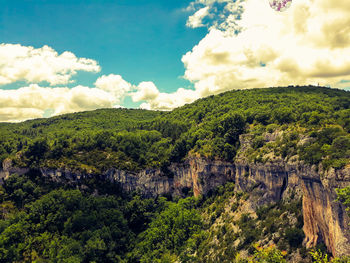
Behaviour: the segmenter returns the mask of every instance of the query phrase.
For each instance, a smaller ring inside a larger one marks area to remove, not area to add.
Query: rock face
[[[304,241],[307,247],[312,247],[316,245],[318,240],[323,240],[327,247],[332,253],[334,255],[350,255],[350,240],[349,225],[350,221],[346,213],[344,208],[340,203],[336,201],[337,196],[335,190],[337,188],[342,188],[348,186],[350,181],[350,168],[338,171],[330,170],[321,176],[316,173],[302,173],[301,182],[303,193],[304,232],[306,237],[305,241]]]
[[[336,171],[332,169],[326,172],[319,167],[311,167],[298,162],[286,162],[280,159],[265,163],[250,164],[239,158],[233,163],[216,160],[209,160],[197,157],[189,157],[186,161],[180,164],[171,164],[166,172],[159,169],[147,169],[136,173],[124,171],[113,168],[100,175],[74,173],[67,170],[56,170],[41,168],[42,175],[57,181],[62,180],[72,182],[77,182],[83,178],[98,176],[103,180],[120,183],[123,188],[128,191],[138,190],[146,196],[153,196],[165,194],[186,195],[191,189],[194,195],[205,194],[212,189],[229,181],[234,181],[236,190],[251,193],[259,197],[253,206],[258,206],[283,200],[287,201],[296,197],[303,197],[304,230],[305,236],[304,244],[308,247],[316,245],[318,241],[323,241],[334,256],[350,255],[350,242],[349,219],[342,204],[336,201],[336,188],[342,188],[350,185],[350,171],[349,167]],[[12,165],[6,164],[0,173],[0,177],[5,177],[13,173],[25,173],[28,169],[13,168]]]
[[[175,196],[181,196],[192,190],[194,195],[205,194],[210,190],[229,181],[233,181],[235,177],[235,165],[231,163],[220,161],[210,161],[200,158],[188,158],[184,163],[178,164],[172,164],[166,172],[159,169],[148,169],[137,172],[131,172],[120,170],[113,168],[100,175],[101,179],[119,183],[125,191],[139,191],[144,195],[148,197],[166,194],[171,194]],[[78,181],[82,178],[91,177],[97,175],[89,174],[73,173],[67,170],[57,170],[42,168],[41,171],[42,175],[56,181],[63,180],[74,181]]]
[[[29,168],[23,168],[13,167],[12,165],[12,161],[9,159],[5,159],[2,164],[3,169],[0,169],[0,185],[3,184],[4,180],[6,180],[6,178],[12,174],[16,174],[21,175],[27,173],[29,170]]]
[[[303,208],[304,228],[305,238],[304,243],[307,248],[314,247],[318,242],[323,241],[331,253],[335,256],[350,255],[350,231],[349,227],[350,221],[345,211],[345,207],[340,202],[336,201],[337,197],[335,190],[337,188],[343,188],[350,185],[350,169],[348,168],[336,171],[332,169],[327,172],[323,171],[319,168],[317,173],[315,167],[297,164],[284,163],[250,164],[236,163],[236,187],[241,190],[249,192],[255,187],[255,194],[260,192],[260,197],[255,205],[257,206],[282,200],[288,201],[296,196],[301,196],[303,201]]]

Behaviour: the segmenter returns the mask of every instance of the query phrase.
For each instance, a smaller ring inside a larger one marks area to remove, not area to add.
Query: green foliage
[[[46,157],[49,149],[49,146],[46,140],[44,139],[37,139],[39,140],[36,140],[31,144],[28,146],[27,152],[26,150],[25,155],[28,159],[29,165],[39,166],[39,162]]]
[[[9,262],[19,260],[58,260],[59,263],[73,258],[78,262],[87,261],[110,261],[119,253],[126,250],[129,242],[132,237],[132,233],[128,230],[127,223],[119,209],[119,204],[113,197],[84,197],[80,191],[76,190],[54,190],[37,200],[27,205],[25,210],[17,215],[9,221],[9,225],[5,230],[0,233],[0,247],[4,248],[0,256],[0,260]]]
[[[164,262],[164,256],[167,255],[167,258],[172,258],[176,255],[180,254],[185,248],[185,242],[194,234],[199,233],[202,225],[202,221],[200,215],[194,208],[194,198],[181,199],[178,203],[167,202],[165,210],[158,214],[150,224],[146,231],[141,234],[139,239],[140,239],[134,250],[134,256],[140,260],[140,262]],[[170,259],[166,259],[171,263]]]
[[[254,246],[256,250],[252,259],[249,259],[249,262],[256,263],[286,263],[286,261],[284,258],[287,253],[279,250],[273,245],[270,246],[265,248],[264,248],[257,245]]]
[[[348,256],[344,256],[340,258],[336,257],[331,259],[327,253],[323,253],[319,250],[313,250],[309,252],[312,257],[312,262],[319,263],[346,263],[350,262],[350,257]]]
[[[273,111],[274,118],[277,122],[277,123],[281,124],[290,123],[294,121],[295,119],[294,111],[291,108],[287,107],[280,107],[282,108],[275,109],[274,113]]]
[[[157,200],[142,198],[138,195],[131,196],[118,192],[118,188],[109,189],[108,185],[100,185],[92,180],[84,182],[87,193],[77,190],[71,190],[69,186],[56,184],[45,180],[34,173],[22,176],[11,176],[0,189],[1,196],[0,239],[0,262],[122,262],[122,260],[135,244],[135,237],[147,228],[155,214],[164,209],[165,201],[162,197]],[[90,188],[97,190],[102,194],[113,193],[113,195],[101,196],[94,196],[88,193]]]
[[[326,263],[330,262],[327,254],[323,254],[320,250],[316,251],[310,251],[310,255],[312,256],[313,262],[320,263]]]
[[[315,140],[301,147],[299,153],[300,157],[308,163],[313,164],[317,164],[322,161],[324,168],[334,167],[335,168],[341,168],[345,166],[348,162],[350,157],[350,138],[349,134],[344,131],[342,127],[338,126],[331,126],[322,129],[318,131],[311,133],[311,136],[315,138]]]
[[[228,183],[213,190],[205,197],[180,199],[176,202],[160,197],[153,199],[142,198],[138,195],[125,195],[106,185],[100,185],[94,180],[84,182],[86,191],[74,190],[68,186],[48,182],[34,173],[23,176],[11,176],[0,189],[2,215],[0,221],[0,262],[150,262],[224,262],[285,262],[285,254],[281,249],[290,252],[299,247],[303,236],[300,204],[296,202],[285,204],[280,203],[262,207],[257,210],[258,219],[253,219],[247,214],[243,214],[236,224],[240,229],[240,234],[235,233],[232,224],[234,220],[230,219],[227,208],[237,210],[247,194],[235,192],[235,184]],[[251,246],[255,241],[266,238],[274,241],[278,245],[265,248]],[[252,254],[246,258],[235,257],[240,249],[247,250]],[[286,213],[301,222],[290,228]],[[349,190],[339,191],[341,200],[347,200]],[[271,235],[277,232],[283,233],[277,242]],[[90,187],[99,191],[100,195],[91,195]],[[233,246],[237,239],[241,240],[238,248]],[[345,257],[332,262],[347,262]],[[17,195],[17,189],[22,189],[23,195]],[[209,218],[210,214],[215,218],[212,222]],[[217,245],[213,248],[213,239]],[[209,250],[212,255],[208,257]]]
[[[342,189],[337,189],[337,193],[339,197],[339,200],[345,205],[349,207],[350,205],[350,186],[349,186],[347,187],[346,187]]]
[[[285,237],[288,242],[290,246],[294,248],[301,247],[305,235],[302,229],[294,227],[290,228],[287,228],[284,233]]]
[[[242,231],[242,241],[240,244],[240,248],[247,247],[251,245],[254,241],[258,241],[261,235],[261,230],[257,228],[256,227],[256,221],[251,218],[248,214],[242,214],[242,215],[240,219],[237,224]]]
[[[342,202],[346,207],[346,211],[348,212],[349,218],[350,216],[350,186],[349,186],[342,189],[336,189],[338,196],[338,200]]]
[[[265,140],[263,136],[258,136],[254,138],[252,145],[254,149],[256,149],[260,148],[265,144]]]
[[[253,256],[246,258],[242,258],[239,253],[236,256],[233,262],[236,263],[285,263],[287,262],[285,258],[286,254],[287,254],[286,251],[281,251],[277,249],[275,245],[271,245],[267,247],[262,247],[257,244],[254,244],[254,250],[255,248],[254,254]]]

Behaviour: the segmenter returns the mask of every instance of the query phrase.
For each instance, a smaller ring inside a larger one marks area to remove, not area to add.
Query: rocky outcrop
[[[298,161],[285,161],[281,159],[271,161],[264,164],[260,163],[252,164],[238,157],[234,163],[217,160],[213,160],[192,156],[182,163],[173,164],[169,166],[167,172],[160,169],[148,169],[137,172],[129,172],[113,168],[100,175],[82,173],[61,169],[56,170],[45,168],[40,169],[42,175],[56,181],[78,182],[83,178],[98,176],[103,180],[119,183],[125,191],[139,191],[146,196],[153,196],[167,194],[182,196],[192,191],[195,196],[206,193],[212,189],[229,181],[234,181],[236,190],[250,193],[255,196],[252,206],[256,207],[282,200],[287,201],[299,197],[303,199],[303,209],[305,238],[304,242],[307,247],[312,247],[320,241],[324,242],[333,255],[350,255],[350,242],[349,219],[342,204],[336,201],[336,188],[341,188],[350,185],[350,171],[349,167],[339,170],[322,171],[322,167],[311,167]],[[28,169],[13,168],[11,164],[6,164],[0,174],[0,178],[13,173],[24,174]]]
[[[305,234],[304,245],[309,248],[313,247],[319,242],[323,241],[331,253],[337,256],[346,255],[350,255],[350,231],[349,227],[350,221],[345,211],[345,207],[341,203],[337,201],[336,188],[343,188],[350,185],[350,169],[322,171],[322,167],[312,167],[298,163],[283,163],[285,162],[259,164],[236,163],[236,187],[240,190],[253,193],[261,197],[255,199],[255,207],[269,203],[277,202],[281,200],[287,201],[296,197],[302,197],[304,225],[303,229]]]
[[[318,241],[322,240],[333,255],[350,255],[350,238],[349,227],[350,221],[345,211],[344,207],[341,203],[336,201],[337,196],[335,190],[337,188],[344,188],[350,184],[350,168],[344,168],[346,169],[335,171],[334,169],[324,172],[320,169],[322,173],[301,173],[301,183],[303,194],[303,206],[305,242],[306,247],[312,247],[316,245]]]
[[[183,163],[171,164],[166,172],[159,169],[148,169],[137,172],[130,172],[113,168],[108,170],[100,176],[102,180],[106,180],[119,183],[125,191],[139,191],[147,197],[167,194],[171,194],[175,196],[181,196],[192,190],[194,195],[205,194],[212,189],[227,182],[235,180],[235,165],[231,163],[220,161],[209,161],[202,158],[189,158]],[[52,169],[42,168],[41,172],[43,176],[48,177],[55,181],[67,180],[71,182],[78,181],[84,178],[95,176],[94,174],[73,173],[69,170],[59,169],[56,170]]]
[[[6,180],[7,177],[13,174],[22,175],[28,172],[29,170],[29,168],[23,168],[13,167],[12,162],[10,159],[5,159],[2,164],[3,169],[0,169],[0,185],[3,184],[4,180]]]

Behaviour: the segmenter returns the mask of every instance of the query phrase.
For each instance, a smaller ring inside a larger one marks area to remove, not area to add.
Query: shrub
[[[294,228],[287,228],[284,233],[285,237],[287,240],[290,246],[295,248],[300,247],[305,236],[303,230],[298,228],[292,227]]]

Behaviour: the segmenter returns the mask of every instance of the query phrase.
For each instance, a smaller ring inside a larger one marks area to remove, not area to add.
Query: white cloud
[[[41,87],[35,83],[30,85],[16,90],[0,90],[0,121],[20,121],[33,118],[43,117],[45,110],[50,109],[54,110],[53,116],[54,115],[94,109],[112,107],[115,102],[115,98],[109,93],[100,89],[81,86],[77,86],[71,89],[67,88],[59,88]]]
[[[176,92],[172,93],[161,93],[158,89],[153,82],[141,82],[137,87],[137,91],[131,94],[133,101],[137,102],[142,101],[146,101],[139,106],[143,109],[166,110],[170,110],[177,107],[181,106],[187,103],[190,103],[199,98],[197,93],[195,91],[187,89],[179,88]]]
[[[45,81],[52,85],[59,85],[71,82],[71,77],[79,71],[96,72],[100,71],[100,67],[95,60],[84,58],[78,58],[72,53],[67,51],[59,54],[53,49],[51,47],[45,46],[36,49],[30,46],[24,46],[17,44],[4,44],[0,44],[0,85],[13,83],[17,81],[25,81],[29,83],[39,83]]]
[[[131,90],[132,86],[131,84],[126,81],[119,75],[109,74],[111,75],[104,75],[97,79],[96,83],[95,81],[95,86],[100,89],[105,91],[111,93],[118,102]]]
[[[180,89],[173,93],[160,93],[153,83],[152,89],[139,87],[137,92],[133,96],[134,101],[145,101],[141,104],[141,108],[168,110],[193,101],[199,98],[229,90],[236,89],[258,88],[278,86],[320,84],[344,89],[349,84],[340,81],[346,79],[350,79],[350,7],[346,0],[337,1],[329,0],[293,0],[292,6],[283,13],[277,12],[270,8],[268,1],[258,0],[238,0],[234,2],[227,0],[196,0],[189,5],[186,11],[193,11],[194,15],[190,16],[187,25],[191,27],[203,26],[203,18],[212,18],[205,24],[208,28],[209,32],[193,49],[182,57],[185,68],[184,78],[194,83],[195,90],[185,89]]]
[[[133,93],[132,96],[133,101],[135,101],[136,102],[146,100],[144,101],[153,100],[158,97],[159,93],[159,91],[158,89],[153,82],[142,82],[138,85],[137,90],[137,92]]]
[[[342,80],[344,81],[340,81],[333,86],[335,88],[340,89],[344,89],[349,90],[350,88],[350,80]]]
[[[50,109],[54,113],[51,115],[56,115],[81,111],[92,110],[100,108],[108,108],[112,107],[116,108],[123,107],[118,104],[132,88],[131,84],[123,80],[121,76],[111,74],[101,76],[95,83],[95,88],[88,87],[79,85],[72,88],[62,87],[42,87],[37,84],[30,84],[29,86],[11,90],[6,90],[0,89],[0,121],[22,121],[28,119],[43,117],[46,110]]]
[[[36,118],[41,118],[43,115],[43,111],[41,110],[30,108],[6,107],[4,108],[0,108],[0,122],[18,122],[24,120]]]
[[[186,69],[184,77],[194,83],[196,91],[201,97],[231,89],[254,88],[273,86],[313,84],[330,85],[338,88],[340,79],[349,79],[350,75],[350,9],[347,1],[318,0],[294,0],[292,6],[282,14],[270,8],[268,1],[250,0],[241,3],[226,3],[225,9],[235,15],[238,10],[242,10],[240,18],[231,21],[230,15],[225,16],[226,23],[217,24],[211,27],[207,35],[189,52],[183,56],[182,60]],[[195,2],[209,5],[219,1],[197,1]],[[243,29],[237,34],[231,33],[238,27]]]
[[[187,26],[192,28],[196,28],[204,26],[202,22],[205,17],[209,15],[209,8],[208,6],[200,9],[194,14],[188,18],[188,20],[186,24]]]
[[[205,26],[211,29],[218,29],[228,31],[234,33],[242,29],[237,25],[237,19],[239,19],[243,11],[242,3],[246,0],[238,0],[234,1],[230,0],[197,0],[190,3],[186,10],[186,11],[195,12],[194,14],[190,16],[188,20],[186,25],[193,28]],[[205,19],[205,23],[203,23],[204,17]]]

